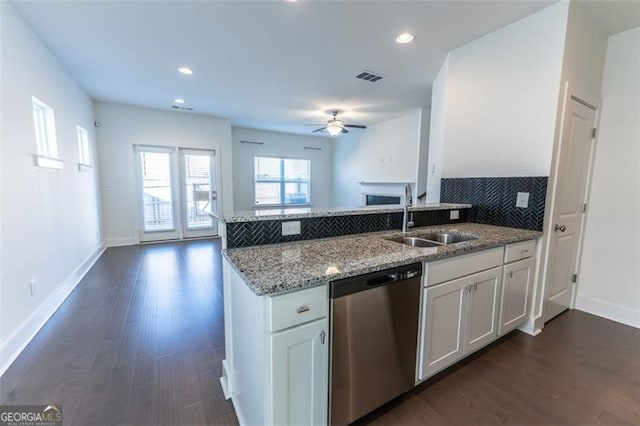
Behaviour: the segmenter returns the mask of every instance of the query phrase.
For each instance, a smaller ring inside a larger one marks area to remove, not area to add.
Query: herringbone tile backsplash
[[[301,219],[301,231],[300,235],[282,236],[282,220],[229,223],[227,225],[227,247],[232,248],[306,240],[389,230],[400,230],[402,226],[402,212],[394,213],[336,216]],[[450,220],[450,210],[434,210],[413,212],[413,220],[416,227],[434,225],[467,222],[467,210],[462,209],[458,220]]]
[[[477,178],[443,178],[441,182],[441,203],[467,203],[473,206],[468,213],[468,221],[471,222],[542,231],[544,218],[547,185],[548,177],[479,177]],[[517,192],[529,192],[529,204],[527,208],[519,208],[515,207]]]

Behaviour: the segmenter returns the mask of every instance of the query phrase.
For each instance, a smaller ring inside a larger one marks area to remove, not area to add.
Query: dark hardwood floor
[[[163,424],[237,424],[232,404],[224,399],[219,381],[224,350],[224,338],[220,248],[219,239],[177,243],[111,248],[106,251],[74,291],[0,380],[0,404],[63,404],[64,425]]]
[[[119,424],[180,425],[237,424],[232,404],[224,399],[219,382],[224,351],[223,312],[219,240],[213,240],[113,248],[108,249],[75,290],[0,380],[0,404],[62,404],[66,425]],[[430,425],[506,424],[640,424],[640,330],[577,311],[570,311],[548,323],[542,334],[534,338],[518,332],[509,335],[456,366],[439,375],[362,419],[359,424]]]

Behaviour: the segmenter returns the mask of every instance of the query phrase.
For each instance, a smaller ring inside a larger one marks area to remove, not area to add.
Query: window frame
[[[36,146],[36,154],[34,154],[36,166],[46,168],[63,169],[63,163],[59,157],[55,120],[55,114],[53,108],[40,100],[36,97],[32,95],[32,113]]]
[[[79,171],[86,171],[90,170],[93,166],[91,155],[91,151],[90,147],[88,131],[80,125],[76,125],[76,132],[78,144],[78,167]]]
[[[306,158],[286,157],[262,155],[254,155],[253,160],[253,208],[272,207],[306,206],[311,206],[311,160]],[[256,185],[259,183],[278,183],[280,186],[280,203],[258,204],[256,198]],[[272,159],[276,159],[280,161],[280,179],[258,179],[256,175],[256,163],[258,158]],[[284,175],[284,160],[289,160],[306,161],[308,164],[308,179],[302,180],[286,179]],[[287,183],[303,184],[307,184],[308,188],[307,194],[308,194],[306,203],[285,203],[286,192],[285,189]]]

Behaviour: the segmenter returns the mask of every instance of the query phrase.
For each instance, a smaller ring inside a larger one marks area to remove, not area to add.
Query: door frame
[[[563,88],[562,101],[560,105],[561,112],[559,116],[560,124],[556,129],[550,176],[547,190],[546,203],[547,208],[545,212],[540,265],[537,269],[537,276],[541,277],[541,291],[537,292],[535,323],[532,330],[535,335],[544,327],[546,311],[546,303],[550,289],[549,282],[551,271],[549,266],[552,262],[550,258],[551,254],[554,219],[556,213],[558,198],[558,178],[561,167],[560,158],[564,141],[564,136],[568,121],[569,105],[574,100],[593,108],[595,112],[594,128],[599,130],[599,123],[601,112],[602,100],[589,92],[573,85],[566,81]],[[596,136],[593,140],[586,177],[585,198],[584,202],[589,206],[593,171],[599,134],[596,130]],[[584,231],[589,208],[581,217],[580,222],[578,244],[576,256],[576,265],[574,273],[579,274],[581,266],[584,238]],[[573,283],[571,296],[570,309],[575,308],[579,278],[577,283]]]
[[[133,144],[135,184],[135,196],[137,199],[137,235],[139,244],[174,240],[182,238],[182,232],[181,228],[182,218],[182,213],[179,207],[181,200],[179,189],[176,184],[179,180],[178,171],[176,168],[176,148],[172,146],[137,144]],[[140,166],[140,152],[160,152],[169,154],[169,159],[171,186],[172,204],[174,229],[170,231],[156,231],[146,232],[144,229],[144,212],[142,184],[142,172]],[[144,238],[144,235],[152,235],[158,238]]]
[[[187,215],[186,208],[186,194],[183,192],[186,186],[184,156],[185,154],[194,153],[211,154],[211,160],[210,173],[213,172],[209,179],[213,178],[215,185],[210,185],[215,187],[210,189],[210,205],[212,204],[211,200],[212,190],[215,190],[216,198],[216,212],[211,212],[219,215],[220,208],[219,204],[220,196],[220,182],[219,177],[218,150],[215,148],[195,148],[177,147],[177,156],[179,179],[179,191],[180,199],[181,221],[180,225],[181,229],[180,235],[180,239],[205,238],[218,236],[218,232],[217,221],[212,218],[212,223],[211,228],[204,228],[201,230],[188,230],[186,220]]]

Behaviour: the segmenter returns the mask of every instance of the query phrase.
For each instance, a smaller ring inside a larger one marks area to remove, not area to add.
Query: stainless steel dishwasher
[[[421,262],[405,266],[332,282],[330,286],[331,317],[330,402],[330,419],[333,426],[349,424],[415,386],[415,375],[422,268]]]

